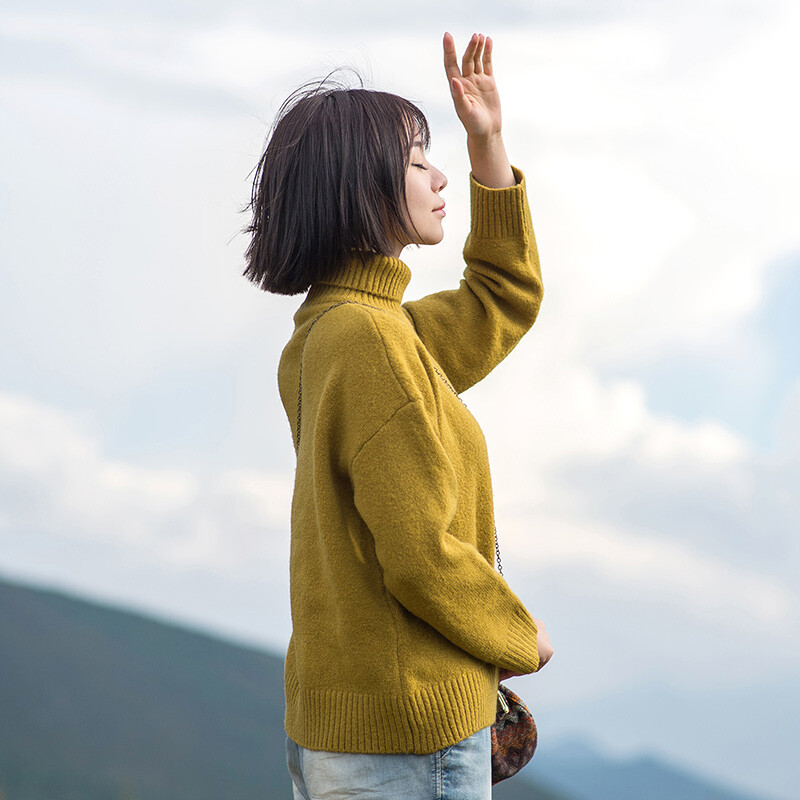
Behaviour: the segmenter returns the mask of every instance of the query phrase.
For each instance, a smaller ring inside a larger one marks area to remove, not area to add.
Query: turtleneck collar
[[[403,295],[411,277],[411,270],[403,261],[397,258],[371,253],[363,253],[364,259],[354,252],[353,256],[337,271],[311,286],[308,293],[306,303],[312,303],[335,298],[358,300],[366,303],[385,306],[398,306],[402,301]]]

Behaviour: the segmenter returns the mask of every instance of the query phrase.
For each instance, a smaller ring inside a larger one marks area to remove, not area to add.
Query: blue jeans
[[[288,769],[293,782],[294,800],[491,800],[491,725],[460,742],[430,754],[356,754],[309,750],[297,744],[287,736],[286,743]]]

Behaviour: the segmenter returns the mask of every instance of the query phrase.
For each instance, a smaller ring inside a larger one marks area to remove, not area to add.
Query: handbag
[[[498,684],[497,720],[491,725],[491,743],[492,785],[514,775],[532,759],[538,740],[537,727],[529,710],[518,696],[502,684]],[[313,320],[304,337],[300,358],[298,402],[298,409],[295,439],[295,446],[299,451],[301,419],[302,389],[302,358],[306,341],[314,325],[324,314],[340,305],[355,301],[342,301],[324,310]],[[497,533],[495,528],[495,546],[498,570],[502,576],[502,570]],[[437,369],[436,371],[463,405],[463,401],[448,380]]]
[[[498,707],[496,720],[491,729],[492,786],[514,775],[526,765],[532,758],[537,745],[538,735],[536,724],[530,712],[522,700],[502,683],[498,686]]]

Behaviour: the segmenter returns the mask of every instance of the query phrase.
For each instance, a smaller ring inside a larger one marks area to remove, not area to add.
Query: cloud
[[[71,415],[23,397],[2,393],[0,397],[0,492],[4,513],[3,526],[12,537],[26,530],[43,531],[68,539],[104,541],[146,556],[153,561],[188,570],[197,568],[244,577],[276,561],[282,573],[287,549],[291,484],[286,474],[273,475],[246,470],[233,470],[207,475],[183,470],[139,466],[106,457],[96,436]]]
[[[74,417],[29,399],[4,393],[0,398],[0,471],[6,531],[41,530],[69,539],[109,542],[159,563],[185,570],[200,569],[227,575],[233,580],[265,570],[278,582],[285,580],[291,493],[290,473],[271,474],[252,470],[231,470],[214,474],[140,466],[106,457],[96,437]],[[583,587],[598,598],[623,596],[639,605],[664,603],[681,608],[702,626],[734,619],[739,630],[761,627],[783,636],[795,627],[798,614],[797,596],[770,574],[729,561],[730,542],[715,550],[677,536],[663,520],[635,525],[623,519],[615,523],[609,495],[617,498],[621,492],[607,481],[608,492],[584,479],[577,486],[562,477],[552,478],[554,448],[539,440],[550,459],[537,465],[533,459],[517,463],[518,473],[512,477],[507,466],[520,451],[505,442],[492,456],[500,476],[497,509],[503,551],[534,586],[543,575]],[[736,485],[735,477],[724,473],[741,469],[743,451],[733,438],[713,428],[686,429],[648,417],[637,396],[613,391],[606,398],[596,386],[594,399],[612,409],[603,435],[595,439],[597,463],[614,472],[625,459],[634,460],[641,487],[651,489],[667,476],[679,475],[683,484],[674,490],[679,498],[708,470],[714,481]],[[567,411],[577,441],[587,432],[575,423],[598,419],[598,408],[586,401]],[[565,464],[574,465],[574,456],[565,447]],[[497,428],[491,421],[485,427],[490,440]],[[592,452],[592,441],[584,441],[582,453]],[[686,525],[686,516],[678,513],[674,522]],[[590,501],[596,490],[606,503]],[[697,490],[707,497],[707,484]]]
[[[767,573],[732,565],[721,556],[684,542],[670,541],[655,531],[610,524],[592,517],[557,517],[529,508],[523,529],[520,513],[508,518],[506,530],[510,557],[524,567],[524,572],[534,584],[544,577],[549,582],[561,580],[573,587],[581,586],[584,599],[596,602],[625,596],[630,603],[654,607],[660,604],[679,609],[700,627],[727,628],[742,634],[767,632],[776,637],[794,635],[800,620],[800,605],[797,593]]]
[[[800,567],[800,552],[780,566],[798,523],[775,513],[779,481],[765,482],[762,459],[734,434],[713,420],[690,425],[649,411],[640,387],[633,381],[603,381],[578,365],[541,363],[535,328],[490,380],[466,393],[464,399],[484,429],[491,454],[498,532],[512,563],[525,564],[525,581],[535,585],[556,575],[567,585],[599,598],[620,597],[649,606],[664,602],[696,617],[699,625],[725,625],[731,620],[753,632],[767,627],[778,638],[797,628],[800,603],[791,575]]]

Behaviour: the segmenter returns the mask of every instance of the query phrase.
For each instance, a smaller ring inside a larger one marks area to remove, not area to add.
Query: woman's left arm
[[[493,75],[491,39],[476,35],[472,37],[459,67],[452,37],[446,33],[444,41],[444,61],[456,112],[467,133],[467,144],[472,166],[470,181],[471,207],[471,229],[463,253],[467,266],[459,288],[435,293],[402,305],[423,343],[443,369],[459,393],[483,378],[509,353],[536,319],[543,294],[538,252],[533,231],[523,175],[509,164],[501,134],[500,100]]]

